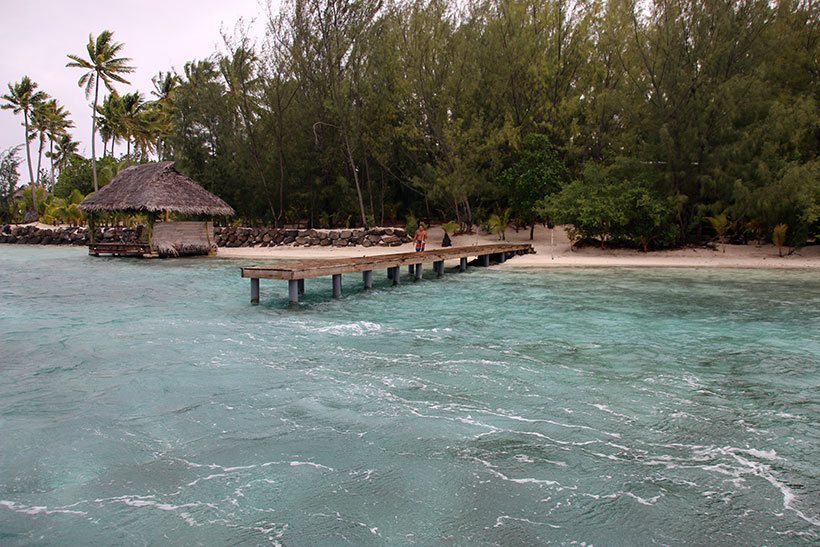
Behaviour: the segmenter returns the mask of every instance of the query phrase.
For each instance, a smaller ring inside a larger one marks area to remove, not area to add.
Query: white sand
[[[726,245],[725,252],[699,247],[645,253],[633,250],[604,250],[589,247],[570,251],[569,242],[563,229],[559,227],[554,230],[554,242],[551,246],[549,230],[541,226],[537,226],[533,243],[537,254],[515,257],[499,267],[511,268],[522,267],[677,267],[790,269],[801,268],[820,269],[820,246],[806,247],[789,256],[779,257],[777,248],[771,245]],[[217,257],[226,258],[257,259],[263,264],[265,260],[280,259],[335,258],[368,256],[413,251],[412,243],[396,247],[293,247],[289,246],[246,248],[219,248]],[[453,238],[453,246],[468,246],[498,242],[497,236],[476,233]],[[439,248],[444,232],[437,225],[429,229],[427,250]],[[507,235],[507,242],[529,243],[529,230],[516,231],[509,228]],[[784,255],[789,250],[784,248]]]

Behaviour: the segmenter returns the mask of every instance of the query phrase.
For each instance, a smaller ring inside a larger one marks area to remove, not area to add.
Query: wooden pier
[[[153,251],[148,243],[91,243],[88,247],[90,256],[99,256],[102,254],[107,254],[112,256],[129,257],[158,257],[157,253]]]
[[[535,253],[531,244],[507,244],[497,244],[461,247],[452,247],[419,252],[409,252],[361,257],[330,259],[315,259],[265,266],[246,267],[241,269],[243,278],[249,278],[251,282],[251,304],[258,304],[260,296],[260,279],[288,280],[289,303],[298,303],[299,295],[304,293],[304,279],[327,276],[332,276],[332,292],[334,299],[341,296],[341,275],[347,273],[362,272],[365,291],[373,287],[373,271],[386,268],[388,277],[397,286],[400,282],[401,266],[407,266],[414,279],[422,279],[425,264],[433,263],[433,270],[439,278],[444,272],[444,261],[449,260],[459,260],[459,271],[466,270],[469,257],[476,257],[482,266],[489,266],[491,262],[502,263],[512,256]]]

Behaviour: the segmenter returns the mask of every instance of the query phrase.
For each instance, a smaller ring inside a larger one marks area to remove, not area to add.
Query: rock
[[[382,238],[382,242],[387,245],[392,246],[401,245],[402,242],[401,239],[395,236],[391,235],[386,235]]]
[[[340,234],[340,239],[349,240],[352,236],[352,232],[349,230],[342,230]]]

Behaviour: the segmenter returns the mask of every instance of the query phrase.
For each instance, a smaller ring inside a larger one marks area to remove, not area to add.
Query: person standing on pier
[[[425,250],[426,241],[427,235],[424,224],[420,223],[414,237],[415,244],[415,248],[416,252],[420,252]]]

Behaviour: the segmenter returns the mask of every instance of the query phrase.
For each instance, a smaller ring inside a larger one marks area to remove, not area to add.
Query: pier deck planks
[[[506,254],[523,254],[533,252],[531,244],[492,244],[486,245],[444,248],[419,252],[410,252],[362,257],[323,259],[313,259],[273,265],[242,268],[242,278],[261,279],[295,280],[348,273],[370,271],[407,265],[424,264],[470,257]]]

